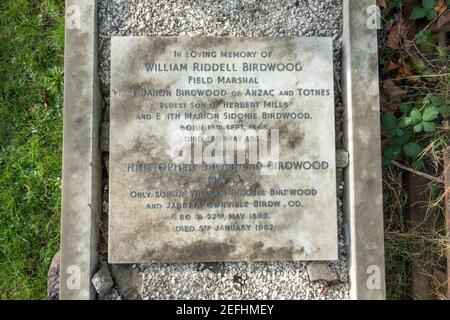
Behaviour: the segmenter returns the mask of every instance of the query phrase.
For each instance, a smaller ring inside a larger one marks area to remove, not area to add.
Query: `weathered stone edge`
[[[89,0],[66,0],[65,56],[64,97],[63,169],[62,178],[61,259],[60,299],[71,299],[82,300],[96,298],[91,283],[92,274],[97,267],[98,259],[97,247],[98,239],[98,230],[97,223],[100,211],[101,197],[101,168],[99,142],[99,125],[101,117],[101,110],[99,84],[97,66],[97,1]]]
[[[343,95],[346,112],[344,117],[345,139],[345,144],[350,156],[349,166],[345,173],[345,197],[344,202],[350,269],[350,299],[367,300],[386,298],[385,288],[384,245],[382,191],[379,96],[378,71],[378,55],[375,0],[344,0],[343,53]]]

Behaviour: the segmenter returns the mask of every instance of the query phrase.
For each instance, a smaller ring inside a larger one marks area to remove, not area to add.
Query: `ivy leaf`
[[[384,154],[382,157],[382,166],[385,167],[389,166],[391,162],[392,159],[387,158]]]
[[[426,44],[428,41],[429,36],[431,35],[431,31],[427,29],[420,32],[415,35],[415,42],[416,40],[417,44],[422,45]]]
[[[439,113],[439,109],[433,106],[428,108],[423,112],[423,116],[422,117],[423,121],[432,121],[436,119],[438,117]]]
[[[402,113],[407,114],[411,111],[411,107],[408,104],[404,103],[400,103],[399,108],[399,109]]]
[[[416,125],[422,122],[422,115],[419,110],[415,108],[416,109],[411,110],[410,115],[410,116],[412,120],[412,124],[415,125]]]
[[[402,146],[409,142],[412,136],[412,133],[409,129],[407,132],[406,130],[402,136],[397,136],[392,140],[393,144],[398,146]]]
[[[402,137],[405,133],[402,129],[398,128],[396,130],[396,136]]]
[[[417,20],[426,17],[428,11],[426,8],[415,6],[417,7],[414,7],[411,14],[410,19],[415,20]]]
[[[395,146],[391,146],[386,149],[383,155],[388,159],[390,160],[388,161],[395,159],[399,157],[401,153],[401,146],[399,146],[393,145]]]
[[[411,158],[415,158],[416,157],[422,152],[422,148],[418,144],[413,142],[409,142],[403,146],[403,150],[406,155]]]
[[[393,113],[384,113],[382,117],[382,124],[383,126],[386,130],[391,131],[395,130],[397,126],[397,119]]]
[[[433,9],[431,10],[429,10],[426,15],[426,16],[429,21],[436,19],[438,15],[436,11]]]
[[[428,133],[433,132],[436,130],[436,126],[434,122],[432,122],[424,121],[423,123],[422,121],[423,129],[424,131]]]
[[[413,128],[414,132],[419,133],[423,130],[423,123],[424,122],[420,123],[414,126]]]
[[[422,4],[424,8],[429,9],[434,9],[434,8],[436,5],[436,0],[422,0]]]
[[[411,125],[412,123],[412,119],[409,117],[404,117],[399,121],[398,126],[400,128],[405,128]]]
[[[440,96],[436,95],[431,95],[430,98],[430,102],[435,106],[439,106],[445,103],[444,99]]]
[[[442,105],[439,109],[440,114],[445,118],[449,117],[450,115],[450,105],[446,104],[444,105]]]

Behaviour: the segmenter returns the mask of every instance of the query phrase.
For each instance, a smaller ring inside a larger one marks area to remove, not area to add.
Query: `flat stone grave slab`
[[[338,240],[337,223],[332,41],[326,38],[112,37],[111,66],[109,244],[109,263],[316,260],[336,260],[338,256]]]

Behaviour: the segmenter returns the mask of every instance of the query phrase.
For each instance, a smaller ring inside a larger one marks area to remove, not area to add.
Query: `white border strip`
[[[378,70],[377,20],[377,9],[375,0],[344,0],[343,53],[343,95],[346,112],[344,120],[345,136],[345,144],[350,156],[349,166],[345,173],[345,198],[344,203],[346,218],[346,225],[349,237],[348,242],[350,269],[350,299],[366,300],[377,299],[385,299],[384,235],[383,226],[383,213],[381,159],[380,126]]]
[[[98,231],[97,224],[101,206],[101,161],[99,145],[99,125],[101,117],[101,109],[97,65],[97,1],[89,0],[66,0],[66,7],[64,103],[63,164],[63,174],[61,232],[61,264],[60,299],[95,299],[95,294],[91,284],[92,273],[96,271],[98,260],[97,246],[98,240]]]

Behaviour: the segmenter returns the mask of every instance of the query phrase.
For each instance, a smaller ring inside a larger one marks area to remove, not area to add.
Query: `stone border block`
[[[61,252],[61,266],[60,299],[82,300],[87,299],[95,299],[95,295],[92,289],[91,278],[98,266],[98,255],[97,251],[98,237],[98,223],[101,210],[101,161],[99,145],[99,125],[101,117],[101,105],[97,65],[97,1],[89,0],[66,0],[64,103],[63,164],[62,183]]]
[[[350,269],[350,298],[360,300],[385,299],[384,235],[383,226],[383,213],[381,159],[380,126],[379,95],[377,30],[377,9],[375,0],[344,0],[343,53],[343,98],[346,111],[344,116],[345,146],[349,153],[349,166],[345,171],[345,197],[344,201]]]

